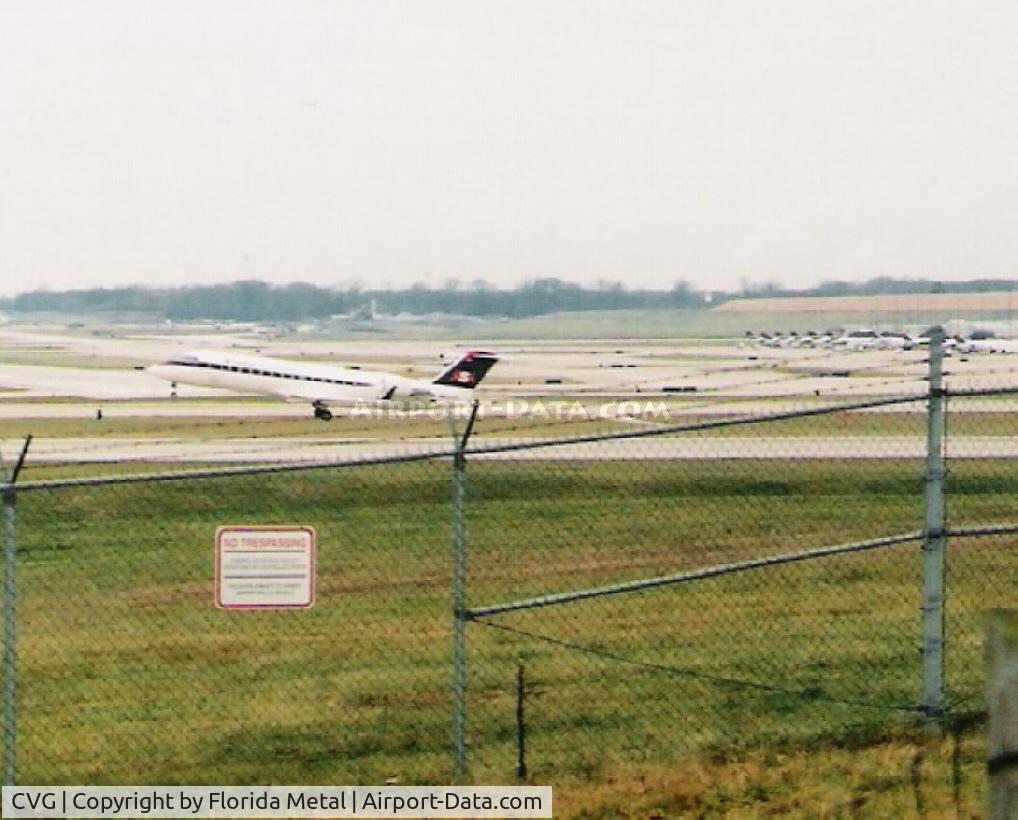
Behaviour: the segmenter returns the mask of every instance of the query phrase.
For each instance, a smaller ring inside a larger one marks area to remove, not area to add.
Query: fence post
[[[986,687],[989,718],[987,754],[988,786],[988,817],[992,820],[1004,820],[1018,815],[1018,611],[995,611],[990,614],[987,626],[985,650]]]
[[[921,709],[925,717],[927,732],[938,733],[943,710],[945,558],[945,527],[943,442],[945,430],[943,377],[943,329],[935,326],[930,335],[929,356],[927,414],[927,443],[924,500],[924,537],[922,551],[922,652],[923,671],[921,699]]]
[[[475,401],[463,435],[457,439],[453,463],[452,545],[453,549],[452,588],[452,627],[453,631],[452,664],[452,707],[453,775],[455,783],[462,781],[466,773],[465,727],[466,719],[466,678],[465,637],[466,615],[466,537],[465,530],[466,446],[472,431],[479,405]]]
[[[13,483],[5,483],[2,490],[4,514],[4,556],[3,659],[4,665],[3,688],[3,735],[4,757],[3,786],[15,786],[16,774],[16,542],[15,517],[15,492]]]
[[[26,458],[33,437],[28,435],[14,466],[6,476],[0,491],[4,512],[3,629],[3,744],[4,752],[3,785],[12,786],[16,784],[16,742],[17,738],[16,705],[16,581],[17,562],[15,509],[16,499],[15,485]]]
[[[517,734],[517,778],[521,780],[525,779],[527,775],[526,758],[526,736],[525,709],[525,670],[523,664],[519,664],[517,672],[516,685],[516,712]]]

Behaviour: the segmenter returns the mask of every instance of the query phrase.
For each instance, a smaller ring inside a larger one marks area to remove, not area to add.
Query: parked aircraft
[[[922,340],[917,338],[906,332],[897,332],[892,331],[880,333],[875,345],[878,349],[901,350],[912,350],[921,345]]]
[[[170,381],[281,397],[289,400],[310,402],[316,418],[327,420],[333,418],[329,406],[406,399],[448,402],[463,402],[471,400],[473,390],[498,360],[495,355],[485,352],[467,352],[447,367],[432,381],[413,379],[390,373],[338,367],[323,364],[298,362],[231,352],[211,351],[193,351],[146,369],[154,375]]]
[[[850,352],[882,350],[895,351],[912,351],[928,346],[930,331],[917,335],[902,331],[878,331],[871,328],[858,328],[849,331],[829,330],[823,333],[815,331],[797,332],[763,332],[756,334],[748,330],[745,335],[748,344],[758,347],[783,348],[808,348]],[[1018,339],[996,338],[991,331],[975,330],[967,338],[960,335],[949,335],[944,338],[944,351],[962,353],[1018,353]]]
[[[960,353],[1018,353],[1018,340],[999,338],[973,338],[966,340],[962,339],[956,343],[955,348]]]

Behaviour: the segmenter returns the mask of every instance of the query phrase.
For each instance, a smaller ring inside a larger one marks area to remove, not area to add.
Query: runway
[[[766,399],[844,399],[913,394],[924,390],[925,351],[841,351],[755,348],[729,343],[701,344],[678,340],[552,343],[529,340],[494,343],[479,339],[470,343],[474,349],[493,349],[501,360],[483,386],[484,396],[499,400],[536,395],[585,400],[611,396],[639,397],[683,393],[714,401]],[[423,379],[438,373],[447,362],[467,349],[463,343],[380,339],[339,342],[255,339],[230,334],[184,335],[160,334],[158,330],[109,338],[8,329],[0,330],[0,402],[30,399],[75,399],[88,404],[138,399],[169,400],[172,386],[140,369],[193,348],[214,348],[385,371]],[[950,358],[944,367],[948,383],[953,388],[982,388],[1013,384],[1018,375],[1018,355],[983,355]],[[176,389],[178,400],[219,397],[236,399],[238,394],[181,384]]]
[[[226,333],[179,335],[159,332],[103,336],[9,329],[0,330],[0,418],[7,438],[0,445],[7,460],[22,447],[14,433],[37,432],[27,464],[78,463],[244,464],[313,461],[345,462],[446,452],[450,438],[397,438],[444,432],[446,408],[439,406],[410,411],[374,407],[336,407],[332,423],[311,423],[310,403],[257,398],[180,384],[176,388],[139,368],[189,348],[209,345],[308,361],[315,360],[425,377],[463,350],[463,343],[374,339],[349,342],[257,339]],[[548,446],[546,438],[505,439],[506,428],[516,426],[526,437],[560,422],[597,422],[602,431],[641,432],[690,419],[762,416],[850,404],[875,397],[920,396],[927,391],[925,352],[857,352],[753,348],[731,343],[700,343],[667,340],[547,342],[524,340],[493,345],[477,340],[477,347],[495,349],[502,360],[477,392],[482,405],[473,447],[495,449],[521,443],[524,449],[473,455],[472,459],[544,461],[872,459],[922,458],[926,444],[921,436],[746,437],[687,434]],[[1018,376],[1018,356],[951,357],[945,365],[945,378],[950,389],[1013,387]],[[1018,436],[951,436],[951,458],[1018,458]],[[1018,397],[950,398],[950,413],[1015,413]],[[91,434],[100,409],[104,420],[156,418],[152,425],[125,424],[105,438]],[[200,419],[239,422],[229,438],[202,437]],[[866,413],[923,413],[923,399],[862,410]],[[247,423],[309,419],[308,437],[296,437],[294,426]],[[487,418],[528,420],[526,424],[484,425]],[[252,434],[274,428],[283,438],[257,438]],[[401,421],[431,419],[441,425],[402,425]],[[906,433],[922,428],[897,425],[892,430]],[[47,425],[47,419],[80,422]],[[997,420],[985,430],[1002,432]],[[761,433],[778,432],[779,427],[760,428]],[[142,429],[158,434],[140,438]]]
[[[682,398],[666,395],[644,393],[637,396],[602,395],[519,397],[503,399],[486,399],[481,402],[481,418],[501,418],[522,419],[529,417],[567,419],[580,408],[587,409],[589,417],[630,422],[634,405],[645,409],[651,423],[678,422],[687,417],[763,416],[817,407],[832,407],[866,401],[860,396],[814,397],[799,396],[775,399],[730,398],[692,395]],[[145,401],[36,401],[0,400],[0,419],[94,419],[100,408],[105,419],[151,418],[166,419],[308,419],[312,416],[309,404],[270,399],[238,400],[235,394],[218,391],[223,398],[182,397],[174,400],[162,398]],[[336,436],[341,436],[348,417],[360,427],[368,418],[397,419],[445,419],[446,409],[437,405],[422,410],[403,411],[390,407],[334,407]],[[1018,412],[1018,397],[1000,397],[992,399],[963,397],[951,399],[950,408],[953,413]],[[926,411],[921,397],[915,401],[873,407],[853,412],[880,413],[920,413]],[[456,418],[463,418],[469,413],[465,405],[456,409]],[[913,395],[921,395],[922,387],[915,387]]]
[[[474,440],[470,459],[482,461],[640,461],[685,460],[694,461],[747,460],[876,460],[919,459],[925,457],[926,443],[924,437],[768,437],[746,438],[690,436],[649,437],[553,445],[540,438],[486,438]],[[27,464],[80,463],[231,463],[346,462],[450,452],[450,439],[427,438],[398,440],[313,438],[196,440],[181,438],[139,439],[50,439],[32,441]],[[1018,459],[1018,437],[1002,436],[954,437],[950,444],[949,459]],[[3,454],[9,459],[21,448],[21,440],[7,439],[0,442]],[[525,449],[484,452],[521,444]]]

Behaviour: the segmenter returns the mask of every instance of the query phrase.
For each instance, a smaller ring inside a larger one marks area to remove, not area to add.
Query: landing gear
[[[325,421],[330,421],[333,417],[331,411],[321,404],[317,403],[313,405],[315,418]]]

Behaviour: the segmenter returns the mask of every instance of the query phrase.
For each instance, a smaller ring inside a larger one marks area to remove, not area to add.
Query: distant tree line
[[[19,312],[46,311],[70,313],[141,312],[176,321],[204,319],[260,321],[295,321],[361,312],[374,302],[378,313],[391,314],[403,313],[418,314],[441,313],[480,316],[528,317],[552,312],[636,308],[692,308],[704,306],[707,296],[681,281],[669,290],[630,289],[619,283],[602,283],[595,287],[585,287],[553,278],[531,280],[512,289],[499,289],[482,279],[464,283],[449,279],[437,288],[421,283],[402,289],[373,289],[355,285],[332,289],[301,282],[280,286],[249,280],[217,285],[163,289],[132,287],[54,292],[39,290],[0,300],[0,309]]]
[[[791,290],[774,283],[755,284],[746,281],[737,293],[705,292],[680,279],[669,289],[630,288],[619,282],[601,282],[594,286],[583,286],[556,278],[533,279],[510,289],[501,289],[482,279],[464,282],[450,278],[437,287],[422,282],[403,289],[366,288],[356,284],[332,289],[302,282],[279,286],[251,279],[218,285],[165,288],[128,287],[62,291],[39,290],[0,300],[0,309],[15,312],[45,311],[78,314],[114,312],[143,313],[175,321],[199,320],[296,321],[362,312],[373,302],[380,314],[425,314],[434,313],[521,318],[563,311],[709,307],[730,299],[790,296],[840,296],[921,293],[955,293],[1014,290],[1016,280],[988,279],[959,282],[881,277],[860,283],[828,281],[809,289]]]
[[[741,290],[731,298],[755,298],[801,296],[849,296],[915,294],[962,293],[1013,291],[1018,283],[1018,279],[980,279],[952,282],[924,278],[916,279],[904,279],[882,276],[862,282],[851,282],[839,280],[824,281],[816,287],[798,290],[786,288],[775,282],[754,283],[743,282]]]

